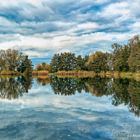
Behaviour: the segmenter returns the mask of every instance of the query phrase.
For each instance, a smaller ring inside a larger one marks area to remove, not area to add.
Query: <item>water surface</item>
[[[0,139],[5,140],[94,140],[126,140],[130,139],[139,140],[140,138],[140,82],[134,80],[122,79],[104,79],[99,77],[78,79],[76,78],[64,78],[50,77],[49,79],[39,78],[34,79],[21,77],[15,78],[0,78]]]

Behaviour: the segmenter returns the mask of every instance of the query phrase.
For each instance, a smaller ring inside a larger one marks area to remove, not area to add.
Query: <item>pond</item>
[[[0,139],[3,140],[94,140],[126,140],[130,139],[139,140],[140,138],[140,83],[139,81],[124,79],[112,79],[96,77],[94,78],[58,78],[53,76],[49,78],[38,77],[33,79],[31,78],[18,77],[14,78],[0,78]]]

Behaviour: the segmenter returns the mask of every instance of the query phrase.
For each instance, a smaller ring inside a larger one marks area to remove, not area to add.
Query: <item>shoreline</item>
[[[37,71],[33,70],[32,72],[32,76],[35,77],[43,77],[56,76],[60,78],[91,78],[89,77],[94,78],[95,76],[99,76],[103,78],[124,78],[122,79],[126,78],[131,79],[140,80],[140,72],[125,72],[111,71],[101,72],[97,73],[93,71],[79,71],[81,70],[77,71],[76,70],[70,71],[59,71],[55,73],[51,73],[48,71]],[[14,71],[2,71],[1,73],[0,71],[0,76],[24,76],[24,74]]]
[[[99,76],[103,78],[121,78],[125,79],[123,78],[133,79],[140,80],[140,72],[125,72],[111,71],[96,73],[93,71],[60,71],[54,74],[59,77],[76,77],[83,78],[81,77],[86,78],[91,78],[89,77],[93,78],[92,77],[94,78],[95,76]]]
[[[115,79],[119,78],[126,79],[124,78],[139,80],[140,82],[140,72],[125,72],[111,71],[96,73],[93,71],[59,71],[55,73],[50,73],[47,71],[33,71],[32,76],[35,77],[52,76],[57,76],[59,78],[94,78],[95,76],[99,76],[103,78],[117,78]]]

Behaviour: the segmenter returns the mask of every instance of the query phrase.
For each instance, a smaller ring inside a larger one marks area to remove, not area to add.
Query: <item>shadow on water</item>
[[[43,86],[44,86],[49,83],[54,93],[60,95],[68,96],[73,95],[77,93],[81,93],[85,92],[97,97],[106,96],[110,96],[112,100],[112,105],[117,106],[121,104],[128,106],[129,110],[135,114],[136,116],[140,116],[140,81],[131,80],[127,79],[113,79],[97,77],[93,78],[60,78],[53,76],[49,78],[36,78],[37,83],[42,85]],[[31,88],[32,84],[32,78],[22,77],[18,77],[14,78],[0,78],[0,98],[3,99],[13,99],[17,98],[21,96],[25,93],[28,93],[28,90]]]

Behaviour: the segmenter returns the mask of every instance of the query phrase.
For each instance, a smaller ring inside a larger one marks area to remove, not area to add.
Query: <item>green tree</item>
[[[52,59],[50,64],[51,68],[51,72],[55,72],[65,70],[65,71],[74,70],[78,69],[77,58],[76,58],[74,53],[63,53],[59,54],[55,54]]]
[[[52,57],[50,65],[51,69],[51,72],[57,72],[58,71],[60,66],[61,66],[60,57],[60,55],[58,54],[56,54]]]
[[[109,54],[105,53],[99,51],[95,53],[91,55],[90,54],[88,61],[86,63],[87,69],[91,71],[99,72],[102,71],[107,71],[109,68],[107,60],[108,60],[108,55]]]
[[[0,69],[3,70],[8,70],[15,71],[18,65],[18,63],[20,59],[20,55],[19,51],[10,49],[6,50],[0,50],[0,60],[1,68]]]
[[[28,56],[22,56],[22,57],[17,69],[18,71],[19,72],[24,73],[26,75],[31,75],[32,71],[32,63],[30,59],[29,60]]]
[[[32,71],[32,63],[30,59],[29,60],[28,56],[26,56],[21,53],[17,50],[7,49],[9,50],[0,50],[0,71],[17,71],[22,73],[26,72],[27,73],[31,73]]]
[[[112,45],[113,50],[112,59],[113,70],[118,71],[129,71],[128,59],[130,54],[130,47],[127,45],[123,46],[116,43]]]
[[[136,72],[140,71],[140,36],[134,36],[133,38],[129,40],[129,44],[131,49],[130,55],[128,59],[128,64],[130,68],[130,71],[135,72]]]
[[[78,65],[77,70],[87,70],[86,67],[85,63],[88,61],[88,56],[83,57],[80,55],[77,56],[77,62],[76,60],[77,64],[77,67]]]

